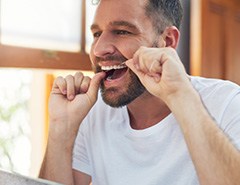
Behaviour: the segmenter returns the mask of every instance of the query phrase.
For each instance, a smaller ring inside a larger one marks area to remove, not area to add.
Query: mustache
[[[95,58],[95,62],[96,62],[99,63],[97,62],[112,61],[124,62],[129,59],[127,59],[127,58],[121,55],[109,55],[105,57],[97,57]]]

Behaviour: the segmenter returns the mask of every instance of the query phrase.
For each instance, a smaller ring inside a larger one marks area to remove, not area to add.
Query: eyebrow
[[[129,22],[125,21],[112,21],[114,22],[110,22],[110,26],[121,26],[126,27],[133,30],[137,30],[135,31],[139,30],[135,25]],[[91,26],[91,30],[98,29],[99,29],[99,26],[96,24],[92,24]]]

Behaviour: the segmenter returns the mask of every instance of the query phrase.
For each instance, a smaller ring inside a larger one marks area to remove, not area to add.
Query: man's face
[[[149,19],[146,17],[144,8],[145,4],[145,1],[139,0],[130,0],[126,1],[112,0],[101,0],[96,12],[93,23],[91,27],[94,39],[91,49],[90,56],[93,66],[95,72],[104,71],[106,72],[106,78],[102,81],[101,90],[104,101],[112,107],[118,107],[126,105],[142,94],[146,90],[143,86],[136,75],[122,63],[131,58],[140,46],[152,46],[156,41],[156,35]]]

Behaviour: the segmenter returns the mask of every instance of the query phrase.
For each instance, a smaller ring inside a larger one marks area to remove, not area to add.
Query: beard
[[[104,85],[103,79],[101,82],[100,87],[100,91],[104,102],[108,105],[112,107],[117,108],[125,106],[129,104],[146,91],[146,89],[142,84],[137,76],[133,71],[129,69],[129,73],[130,79],[128,84],[126,88],[127,90],[117,97],[111,98],[111,94],[114,93],[118,93],[118,89],[113,87],[111,88],[106,89]],[[96,57],[94,62],[95,64],[101,61],[112,61],[110,60],[118,61],[122,63],[129,59],[126,58],[122,55],[110,55],[104,58]],[[158,39],[159,41],[159,35],[157,35],[153,42],[151,47],[155,48],[159,48]],[[96,72],[102,72],[101,67],[97,65],[98,66],[93,66],[93,70]]]
[[[129,104],[130,103],[145,92],[146,89],[145,88],[140,81],[136,74],[129,70],[130,80],[126,88],[127,90],[120,95],[116,98],[111,98],[110,95],[112,93],[117,93],[118,89],[113,87],[111,88],[106,89],[104,85],[103,81],[101,82],[100,89],[101,94],[103,99],[106,104],[112,107],[117,108],[122,107]]]
[[[145,88],[142,84],[137,76],[132,70],[128,69],[128,71],[130,79],[128,83],[127,82],[127,87],[124,88],[128,89],[117,97],[115,95],[113,99],[111,96],[112,94],[117,93],[118,93],[118,89],[114,87],[109,88],[107,89],[104,85],[104,79],[101,81],[100,86],[100,90],[103,101],[108,105],[112,107],[117,108],[122,107],[129,104],[130,103],[145,92],[146,89]],[[121,62],[125,62],[127,60],[125,57],[121,56],[109,56],[108,58],[104,59],[96,58],[96,61],[110,60],[110,59]],[[93,67],[94,72],[100,72],[102,71],[100,66],[97,66]]]

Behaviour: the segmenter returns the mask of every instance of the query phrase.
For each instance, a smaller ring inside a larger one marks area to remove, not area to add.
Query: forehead
[[[99,25],[99,26],[108,24],[115,21],[120,21],[118,20],[129,22],[137,25],[141,23],[144,23],[144,21],[149,21],[145,13],[145,7],[147,0],[101,0],[96,10],[95,16],[94,17],[93,24]]]

